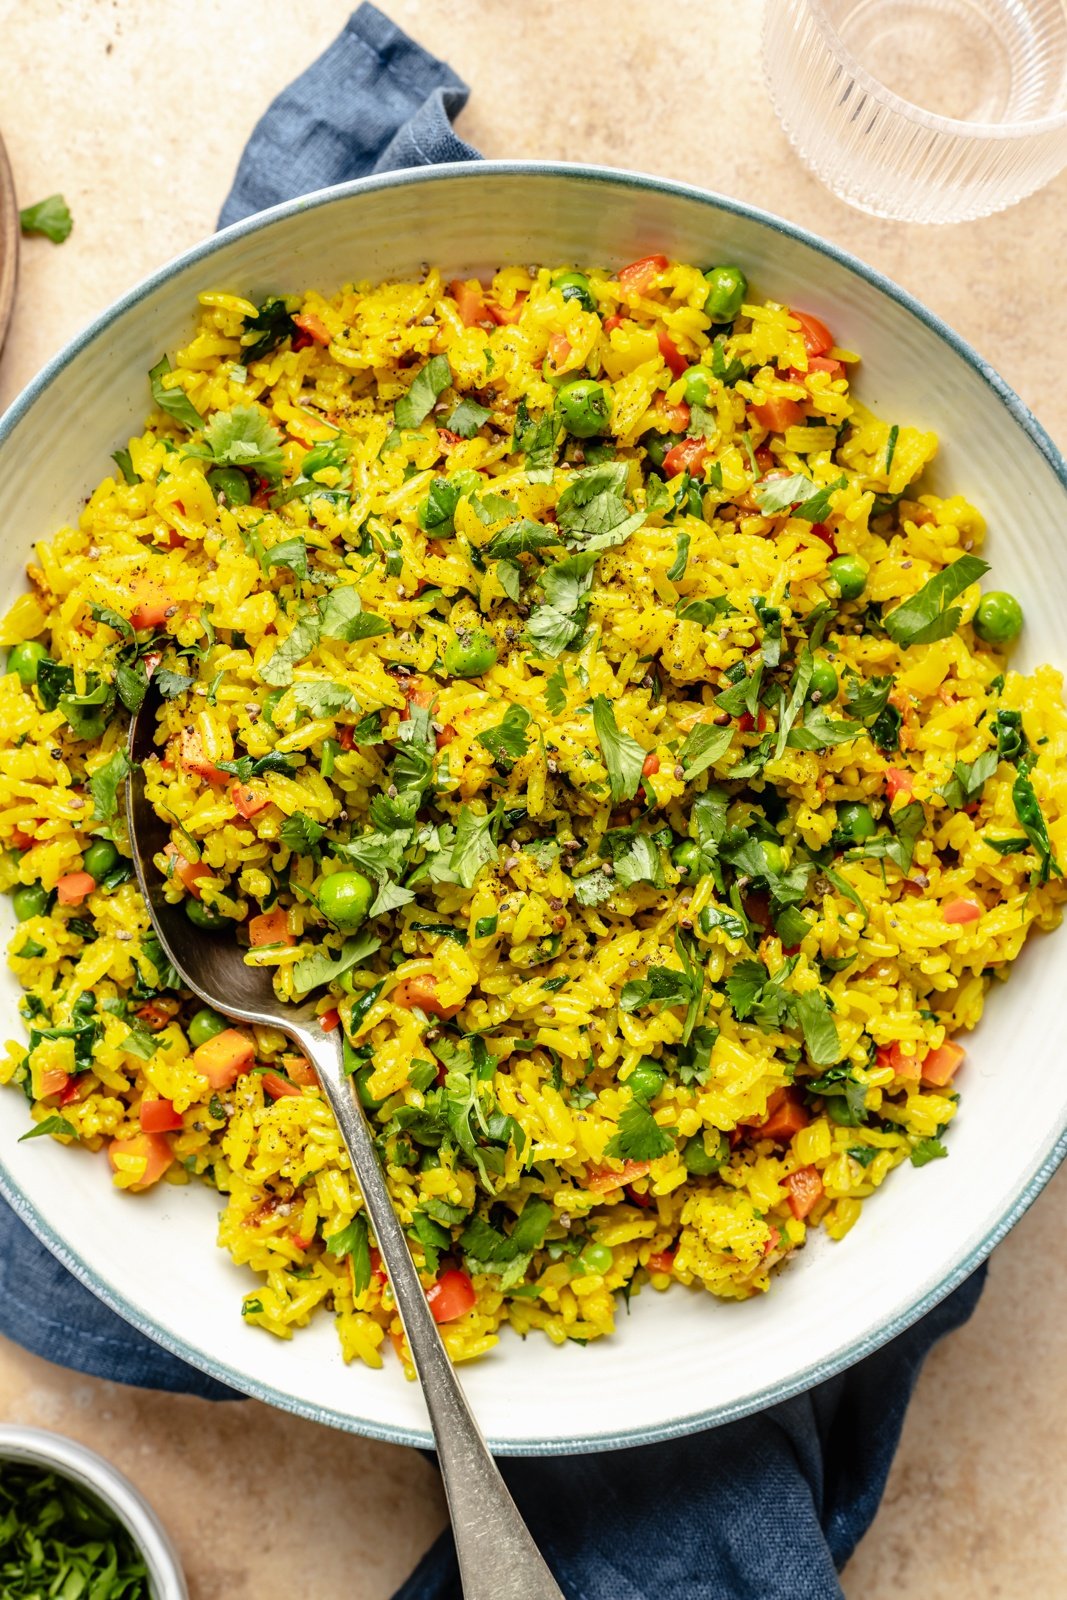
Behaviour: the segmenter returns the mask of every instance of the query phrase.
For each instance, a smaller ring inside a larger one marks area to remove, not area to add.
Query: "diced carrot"
[[[253,948],[284,943],[290,945],[295,944],[295,937],[290,933],[287,913],[282,907],[277,907],[270,911],[262,913],[250,919],[248,925],[250,943]]]
[[[138,1008],[135,1013],[138,1020],[142,1022],[152,1031],[157,1031],[167,1025],[171,1019],[172,1014],[163,1002],[156,1000],[150,1000]]]
[[[71,1077],[59,1093],[59,1102],[60,1106],[71,1104],[79,1098],[87,1075],[80,1074]]]
[[[213,877],[211,869],[203,862],[189,862],[181,853],[172,841],[166,846],[164,854],[174,861],[172,876],[176,877],[191,895],[198,899],[202,896],[203,880]]]
[[[654,751],[650,751],[645,757],[642,768],[642,775],[646,777],[655,775],[660,769],[660,759]]]
[[[708,441],[703,438],[686,438],[675,445],[665,454],[663,465],[665,474],[668,479],[683,471],[688,471],[692,477],[697,477],[701,474],[709,448]]]
[[[185,727],[181,734],[181,763],[188,770],[214,784],[224,785],[229,782],[229,776],[208,760],[204,753],[200,736],[194,728]]]
[[[262,1075],[262,1083],[265,1094],[271,1099],[276,1101],[284,1097],[301,1097],[301,1091],[299,1087],[277,1073],[269,1072]]]
[[[456,1015],[463,1008],[460,1004],[449,1006],[443,1004],[437,995],[437,981],[433,973],[402,979],[391,991],[389,997],[395,1004],[407,1009],[417,1008],[429,1014],[447,1019]]]
[[[773,1092],[768,1101],[768,1117],[756,1127],[757,1136],[783,1143],[789,1142],[795,1134],[808,1125],[810,1118],[802,1102],[799,1092],[793,1089],[784,1089]]]
[[[527,293],[523,291],[517,294],[515,300],[510,308],[504,308],[496,302],[487,302],[486,308],[493,321],[499,325],[507,325],[517,323],[521,317],[524,303],[527,297]]]
[[[36,842],[35,837],[16,826],[12,833],[12,845],[16,850],[23,852],[33,847]]]
[[[290,1081],[303,1087],[311,1087],[318,1086],[319,1080],[314,1069],[304,1056],[296,1054],[287,1054],[280,1059],[285,1069]]]
[[[654,1273],[668,1273],[672,1270],[676,1253],[675,1251],[662,1251],[650,1255],[647,1262],[647,1269]]]
[[[882,1068],[889,1067],[898,1078],[905,1080],[918,1080],[920,1073],[919,1057],[915,1054],[906,1052],[900,1042],[895,1042],[888,1046],[878,1048],[876,1057],[878,1067]]]
[[[669,407],[659,396],[660,405],[669,433],[684,433],[689,429],[691,418],[691,409],[685,401]]]
[[[236,811],[247,820],[252,818],[271,803],[268,795],[249,786],[235,782],[228,791]]]
[[[622,268],[618,274],[618,281],[626,292],[634,294],[644,294],[651,286],[654,279],[668,268],[668,258],[662,254],[653,254],[637,260]]]
[[[787,428],[798,425],[803,421],[805,413],[802,406],[792,399],[781,397],[773,397],[761,405],[752,407],[752,412],[760,426],[772,433],[784,433]]]
[[[315,313],[306,312],[292,316],[293,322],[317,344],[324,347],[331,343],[331,334],[322,320]]]
[[[820,357],[834,345],[833,337],[824,323],[812,314],[791,308],[789,314],[800,326],[805,348],[809,357]]]
[[[565,336],[561,334],[553,334],[549,340],[549,362],[555,373],[561,373],[567,366],[572,354],[572,346]]]
[[[807,1216],[824,1194],[824,1185],[820,1174],[814,1166],[808,1165],[786,1176],[782,1181],[782,1185],[788,1192],[788,1203],[795,1219],[801,1220]]]
[[[636,1179],[647,1175],[651,1163],[647,1161],[628,1161],[624,1162],[621,1172],[607,1169],[590,1169],[587,1175],[586,1187],[596,1193],[605,1193],[624,1186]]]
[[[891,804],[898,794],[903,793],[909,796],[913,795],[914,775],[910,770],[893,767],[887,769],[885,782],[887,795]]]
[[[43,1099],[63,1094],[67,1088],[71,1078],[64,1070],[57,1068],[48,1068],[38,1073],[37,1078],[39,1091],[38,1098]]]
[[[944,903],[942,914],[945,922],[951,924],[963,924],[978,920],[982,916],[983,906],[975,900],[964,898],[957,898]]]
[[[354,747],[354,731],[351,725],[343,725],[339,731],[338,742],[343,752],[351,751]]]
[[[808,363],[808,372],[825,372],[829,374],[832,380],[845,377],[846,371],[844,364],[839,360],[823,356],[810,356]]]
[[[454,741],[458,735],[458,731],[454,725],[450,723],[444,725],[436,732],[435,739],[437,749],[442,749]]]
[[[325,1032],[332,1032],[339,1026],[340,1018],[339,1011],[335,1008],[331,1008],[319,1016],[319,1024],[321,1029]]]
[[[172,1102],[164,1098],[142,1099],[139,1114],[139,1120],[142,1131],[149,1134],[158,1134],[181,1129],[183,1125],[183,1118],[175,1109]]]
[[[132,588],[135,605],[129,621],[135,630],[161,627],[176,608],[174,600],[154,579],[143,574],[134,581]]]
[[[56,888],[58,903],[65,905],[78,905],[96,888],[95,879],[88,873],[83,870],[62,875],[57,881]]]
[[[945,1041],[941,1046],[928,1052],[922,1061],[921,1076],[924,1083],[937,1087],[943,1087],[950,1083],[963,1061],[965,1053],[962,1047],[951,1041]]]
[[[624,323],[628,319],[623,315],[618,313],[614,313],[603,319],[603,330],[605,334],[609,334]]]
[[[449,283],[449,292],[455,301],[461,319],[466,327],[474,326],[491,318],[484,299],[481,285],[476,280],[466,281],[455,279]]]
[[[130,1187],[140,1189],[146,1188],[158,1181],[172,1164],[175,1158],[169,1142],[164,1135],[142,1132],[130,1139],[111,1141],[108,1146],[108,1159],[114,1171],[128,1179],[133,1176],[133,1169],[119,1167],[116,1157],[135,1158],[143,1163],[143,1167]]]
[[[657,332],[657,340],[660,353],[675,378],[680,377],[690,364],[688,358],[682,354],[669,335],[662,329]]]
[[[251,1066],[255,1058],[254,1044],[249,1036],[233,1028],[227,1028],[202,1044],[194,1051],[191,1058],[195,1070],[207,1077],[211,1087],[217,1090],[230,1087],[241,1073]]]

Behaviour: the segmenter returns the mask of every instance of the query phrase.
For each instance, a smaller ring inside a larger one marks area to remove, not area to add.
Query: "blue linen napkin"
[[[503,1473],[566,1593],[587,1600],[656,1600],[666,1593],[719,1600],[834,1600],[842,1594],[836,1575],[874,1518],[915,1381],[931,1345],[970,1316],[981,1290],[984,1268],[919,1323],[850,1371],[764,1413],[680,1441],[594,1456],[503,1461]],[[370,4],[355,11],[338,40],[272,104],[253,132],[220,217],[220,226],[302,193],[374,172],[479,157],[452,129],[450,120],[466,103],[468,88],[449,67],[424,51]],[[0,1199],[0,1332],[46,1359],[101,1378],[213,1399],[241,1398],[137,1332],[75,1280]],[[451,1535],[444,1533],[394,1600],[462,1600]]]

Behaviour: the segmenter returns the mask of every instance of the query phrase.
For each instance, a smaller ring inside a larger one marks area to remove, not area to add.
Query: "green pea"
[[[187,1025],[186,1031],[188,1039],[193,1048],[198,1048],[229,1027],[229,1022],[211,1007],[203,1007],[195,1013]]]
[[[785,869],[784,855],[781,845],[773,840],[763,839],[760,844],[765,859],[767,872],[776,876],[781,874]]]
[[[201,929],[215,931],[225,926],[228,920],[220,911],[190,896],[185,902],[185,912],[188,919],[193,925]]]
[[[287,691],[282,687],[271,689],[262,702],[262,714],[263,718],[273,730],[277,733],[277,726],[274,719],[274,714],[281,700]]]
[[[252,491],[249,479],[245,472],[235,467],[220,467],[212,470],[207,474],[207,481],[216,497],[222,496],[230,506],[250,504],[252,497]]]
[[[83,862],[84,869],[98,883],[112,871],[119,861],[119,852],[112,842],[105,840],[97,840],[86,850]]]
[[[572,271],[559,274],[553,280],[553,286],[560,291],[565,301],[577,300],[585,311],[595,311],[596,307],[590,282],[584,274]]]
[[[626,1085],[631,1091],[635,1099],[646,1102],[650,1101],[661,1091],[666,1080],[666,1076],[659,1064],[652,1057],[644,1056],[639,1061],[626,1081]]]
[[[643,436],[641,442],[651,465],[658,470],[663,468],[666,456],[670,449],[684,438],[682,434],[651,431]]]
[[[700,364],[689,367],[681,376],[685,385],[684,398],[689,405],[705,406],[708,398],[711,374],[708,368]]]
[[[369,1081],[375,1070],[374,1066],[370,1064],[359,1069],[354,1075],[353,1079],[360,1102],[366,1109],[371,1110],[379,1108],[385,1101],[375,1098],[369,1088]]]
[[[860,802],[849,802],[838,807],[837,816],[837,832],[842,838],[854,843],[863,843],[875,833],[876,823],[872,813],[868,806]]]
[[[483,628],[459,629],[442,651],[442,664],[446,672],[452,677],[469,678],[479,676],[490,670],[497,660],[498,651],[491,637]]]
[[[688,1172],[694,1176],[706,1176],[718,1172],[727,1159],[729,1152],[728,1142],[722,1135],[718,1136],[714,1151],[709,1151],[707,1145],[708,1133],[695,1135],[686,1142],[683,1152],[683,1162]],[[711,1138],[715,1140],[716,1135],[710,1134]]]
[[[567,431],[577,438],[589,438],[606,433],[610,422],[610,402],[603,386],[591,379],[580,379],[567,384],[558,391],[557,404],[560,416]]]
[[[1023,613],[1020,603],[1013,595],[1005,591],[992,591],[982,597],[974,616],[973,623],[974,629],[979,638],[988,643],[1002,645],[1012,642],[1020,633],[1023,623]]]
[[[701,859],[701,853],[698,845],[693,840],[685,840],[673,847],[671,854],[672,862],[678,870],[684,883],[694,883],[699,874]]]
[[[703,310],[714,323],[732,322],[739,312],[748,290],[748,281],[741,269],[735,266],[723,265],[712,267],[704,275],[709,287]]]
[[[827,703],[836,699],[838,692],[838,679],[834,668],[825,657],[817,657],[814,663],[808,690],[808,698],[817,703]]]
[[[15,888],[12,898],[13,908],[17,919],[20,923],[45,912],[49,898],[48,893],[40,883],[25,885]]]
[[[358,871],[349,869],[331,873],[323,879],[318,891],[318,906],[323,915],[337,927],[346,930],[355,929],[363,923],[376,896],[376,889],[372,881]]]
[[[16,674],[25,687],[32,687],[36,682],[39,663],[48,656],[44,644],[34,641],[17,644],[10,649],[7,659],[7,672]]]
[[[582,1250],[580,1258],[587,1270],[595,1274],[603,1276],[611,1270],[614,1258],[612,1248],[595,1241],[590,1241]]]
[[[828,570],[830,578],[836,583],[841,600],[848,601],[858,599],[865,591],[869,569],[867,564],[854,555],[843,555],[834,558],[829,564]]]

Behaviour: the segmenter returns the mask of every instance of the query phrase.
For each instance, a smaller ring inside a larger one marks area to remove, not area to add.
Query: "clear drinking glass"
[[[803,161],[838,197],[871,214],[903,220],[946,223],[971,219],[1005,208],[1038,189],[1067,165],[1067,0],[766,0],[763,41],[765,73],[776,113]]]

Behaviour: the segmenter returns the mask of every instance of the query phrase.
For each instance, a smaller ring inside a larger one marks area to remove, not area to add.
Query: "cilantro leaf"
[[[846,851],[846,860],[879,859],[890,859],[905,875],[911,870],[915,843],[925,824],[925,812],[921,801],[911,801],[905,806],[890,814],[889,820],[896,837],[885,834],[875,835],[864,844]]]
[[[262,563],[265,573],[276,567],[287,567],[299,581],[306,581],[308,574],[308,551],[306,541],[301,537],[295,537],[279,543],[264,551]]]
[[[792,1008],[803,1034],[805,1046],[812,1062],[819,1066],[832,1065],[839,1061],[842,1051],[836,1025],[823,994],[814,989],[793,997]]]
[[[509,559],[544,548],[560,546],[563,542],[560,532],[556,527],[528,519],[521,519],[508,525],[495,534],[484,548],[484,555],[491,560]]]
[[[421,368],[407,392],[398,399],[394,407],[394,419],[397,429],[416,429],[430,413],[439,397],[452,382],[452,373],[447,357],[443,355],[435,355]]]
[[[284,819],[279,831],[279,836],[282,843],[296,854],[315,854],[318,845],[326,831],[324,827],[301,811],[297,811]]]
[[[55,1135],[78,1138],[77,1131],[71,1122],[57,1113],[46,1117],[36,1124],[18,1139],[18,1143],[49,1135]]]
[[[688,531],[678,533],[674,558],[666,573],[666,577],[672,582],[677,582],[684,578],[689,556],[690,544],[690,535]]]
[[[575,899],[580,905],[588,907],[599,905],[609,899],[616,885],[614,875],[603,868],[598,868],[573,881]]]
[[[125,746],[120,746],[101,767],[97,768],[89,780],[89,788],[94,802],[93,817],[94,822],[109,822],[116,814],[119,790],[132,768]]]
[[[163,377],[172,371],[171,363],[165,354],[149,373],[153,398],[157,408],[191,431],[203,427],[204,419],[193,405],[182,386],[164,387]]]
[[[1013,783],[1012,798],[1017,819],[1038,856],[1040,863],[1039,882],[1046,883],[1050,876],[1062,876],[1061,869],[1052,851],[1044,816],[1029,775],[1020,769]]]
[[[847,487],[847,477],[843,474],[831,483],[822,487],[816,486],[806,475],[797,473],[785,478],[766,477],[754,486],[753,493],[764,515],[776,515],[788,510],[791,515],[813,523],[820,522],[829,512],[832,492]]]
[[[526,732],[531,719],[528,711],[517,705],[509,705],[500,724],[476,735],[476,741],[484,746],[496,760],[510,763],[522,759],[530,745]]]
[[[463,397],[449,416],[447,426],[450,431],[465,439],[473,438],[478,431],[488,420],[492,411],[468,397]]]
[[[682,766],[684,781],[690,782],[720,759],[731,746],[734,729],[728,725],[720,727],[712,723],[698,723],[689,733],[678,753],[678,762]]]
[[[322,637],[353,642],[390,632],[389,624],[379,614],[363,611],[357,588],[353,584],[334,587],[320,603]]]
[[[861,724],[845,720],[835,720],[819,705],[811,704],[805,711],[803,725],[793,727],[786,740],[788,747],[809,750],[817,750],[851,741],[860,736],[864,731]]]
[[[525,635],[530,644],[542,655],[550,659],[555,659],[567,648],[576,641],[583,631],[583,623],[573,616],[564,613],[549,605],[542,605],[535,608],[527,621]]]
[[[243,355],[247,361],[262,359],[296,331],[294,321],[284,298],[272,296],[267,298],[260,307],[256,316],[244,320],[242,337]]]
[[[459,883],[466,888],[471,888],[479,872],[491,861],[496,860],[497,848],[493,838],[493,830],[501,814],[500,806],[481,816],[464,803],[457,819],[455,838],[449,864]]]
[[[203,453],[218,466],[254,468],[273,483],[280,479],[282,470],[281,436],[261,410],[253,406],[238,406],[229,412],[216,412],[203,427]],[[199,449],[192,453],[201,454]]]
[[[938,792],[951,807],[960,808],[979,798],[986,783],[995,773],[999,764],[999,758],[996,749],[992,748],[982,753],[973,763],[955,762],[952,775]]]
[[[631,511],[624,497],[628,474],[628,463],[615,461],[585,468],[574,475],[560,496],[557,505],[557,520],[569,543],[579,544],[584,551],[600,550],[621,544],[646,521],[646,511]]]
[[[371,1280],[371,1260],[367,1217],[361,1212],[356,1214],[348,1224],[338,1232],[324,1238],[325,1250],[337,1257],[351,1256],[353,1293],[357,1298],[369,1288]]]
[[[858,677],[855,673],[849,672],[844,680],[845,701],[849,714],[856,720],[869,727],[873,724],[885,709],[894,681],[891,676],[878,676],[865,680]]]
[[[674,1147],[673,1133],[659,1126],[646,1106],[632,1103],[624,1109],[619,1118],[616,1132],[605,1146],[605,1155],[624,1162],[631,1161],[638,1162],[653,1161],[669,1153]]]
[[[112,458],[121,471],[125,483],[129,486],[134,486],[142,481],[133,467],[131,454],[128,448],[120,448],[112,453]]]
[[[315,680],[291,685],[288,702],[312,719],[335,717],[341,711],[358,709],[354,694],[347,686],[331,681]]]
[[[61,244],[69,235],[73,226],[73,219],[62,194],[56,193],[19,211],[20,230],[24,235],[44,235],[55,244]]]
[[[184,693],[193,686],[194,680],[191,676],[160,665],[155,671],[152,681],[154,686],[163,697],[167,699],[175,698]]]
[[[557,444],[561,429],[561,423],[555,412],[550,410],[535,421],[531,418],[523,399],[518,406],[512,446],[513,450],[524,454],[526,475],[530,482],[552,483]]]
[[[910,1162],[914,1167],[919,1168],[934,1160],[947,1157],[949,1153],[946,1147],[941,1140],[935,1137],[920,1138],[913,1144],[910,1153]]]
[[[930,578],[914,596],[883,617],[882,621],[886,632],[897,645],[904,648],[917,644],[933,642],[951,635],[961,622],[962,610],[948,604],[989,571],[989,563],[974,555],[964,555]]]
[[[559,664],[545,683],[544,696],[547,709],[552,716],[557,716],[566,708],[567,700],[567,678],[564,666]]]
[[[621,800],[633,798],[640,784],[646,752],[629,734],[620,731],[617,725],[615,711],[610,701],[604,695],[597,695],[593,701],[593,722],[608,775],[612,803],[617,805]]]

